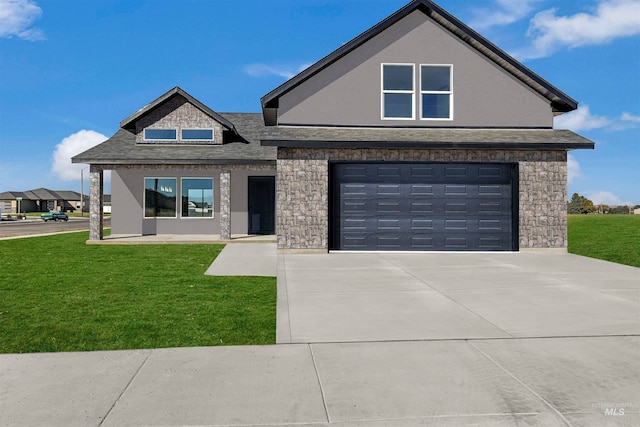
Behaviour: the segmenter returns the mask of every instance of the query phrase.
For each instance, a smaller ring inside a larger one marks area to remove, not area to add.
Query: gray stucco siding
[[[279,124],[300,124],[376,126],[479,127],[552,127],[553,119],[549,101],[525,85],[519,80],[445,30],[420,11],[415,11],[397,23],[282,96],[279,101]],[[416,93],[415,120],[381,120],[381,63],[410,63],[416,66],[414,78]],[[453,64],[453,120],[419,120],[419,68],[421,64]]]
[[[275,176],[275,168],[271,166],[259,166],[229,165],[217,167],[203,166],[141,166],[132,165],[127,167],[120,166],[112,171],[112,215],[111,220],[112,234],[220,234],[220,174],[224,171],[229,171],[231,176],[231,234],[246,234],[248,229],[248,176]],[[173,178],[177,179],[178,202],[176,218],[144,218],[144,178]],[[182,178],[213,178],[214,218],[181,218],[180,194]]]

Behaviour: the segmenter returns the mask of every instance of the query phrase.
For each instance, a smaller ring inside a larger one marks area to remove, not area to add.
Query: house
[[[22,192],[8,191],[0,193],[0,207],[3,213],[9,214],[35,212],[47,212],[51,210],[75,211],[80,209],[81,203],[81,196],[78,192],[66,190],[52,190],[45,188],[39,188]]]
[[[91,239],[102,239],[101,204],[103,170],[112,170],[112,234],[211,233],[228,239],[232,233],[276,233],[280,251],[379,250],[514,251],[532,249],[567,249],[567,150],[595,148],[593,142],[570,131],[553,129],[553,117],[576,109],[577,102],[429,0],[415,0],[261,98],[262,113],[217,113],[178,87],[171,90],[121,122],[119,131],[105,142],[75,157],[72,161],[91,165]],[[200,204],[212,207],[205,212],[192,209]]]

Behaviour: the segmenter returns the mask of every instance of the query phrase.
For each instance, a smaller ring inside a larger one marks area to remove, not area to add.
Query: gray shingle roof
[[[26,199],[24,192],[9,191],[5,191],[5,192],[0,193],[0,200],[15,200],[16,197],[22,197]]]
[[[69,190],[56,190],[56,191],[45,188],[37,188],[39,189],[28,190],[23,192],[7,191],[0,194],[0,200],[15,200],[16,197],[21,197],[25,200],[80,200],[80,194],[81,193]]]
[[[555,149],[594,148],[594,142],[587,139],[568,130],[536,129],[464,129],[420,128],[363,128],[341,127],[266,127],[265,133],[262,139],[262,144],[268,146],[297,147],[356,148],[414,148],[447,149],[478,149],[482,148],[505,149]]]
[[[25,195],[29,196],[29,200],[56,200],[60,197],[52,190],[45,188],[41,188],[36,189],[27,191],[26,190]]]
[[[58,199],[61,200],[80,200],[80,193],[75,191],[67,190],[56,190],[55,193],[59,196]],[[87,197],[86,194],[85,197]]]
[[[72,158],[74,163],[106,164],[231,164],[275,162],[277,147],[358,148],[413,148],[436,149],[548,149],[555,150],[584,148],[593,149],[595,143],[568,130],[536,129],[453,129],[431,128],[363,128],[341,127],[266,127],[260,113],[220,113],[228,120],[234,124],[238,134],[227,134],[228,141],[224,145],[137,144],[132,131],[121,129],[105,142]]]
[[[72,158],[73,163],[106,164],[227,164],[275,162],[276,156],[276,148],[260,146],[260,137],[264,128],[263,119],[261,113],[217,113],[234,128],[238,134],[230,133],[225,135],[225,143],[221,145],[190,145],[177,143],[172,145],[164,144],[136,144],[135,134],[129,130],[123,129],[118,130],[110,139]]]

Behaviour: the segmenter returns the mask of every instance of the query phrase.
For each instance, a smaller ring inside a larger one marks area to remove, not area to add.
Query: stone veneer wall
[[[382,161],[443,162],[495,162],[519,164],[519,248],[567,248],[566,188],[567,176],[566,151],[486,150],[406,150],[384,149],[323,149],[279,148],[277,164],[277,199],[276,226],[278,237],[278,248],[283,249],[328,249],[328,226],[329,218],[328,201],[329,185],[328,166],[329,161]]]
[[[191,145],[212,144],[223,144],[223,129],[222,125],[191,104],[182,96],[175,96],[136,122],[136,143],[171,144],[182,143]],[[144,135],[143,130],[148,127],[159,129],[177,129],[177,141],[144,141]],[[214,129],[214,142],[185,141],[181,141],[181,129]]]

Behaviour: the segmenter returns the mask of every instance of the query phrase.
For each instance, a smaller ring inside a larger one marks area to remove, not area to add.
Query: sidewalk
[[[637,357],[640,341],[638,337],[577,338],[389,342],[189,348],[103,352],[0,355],[0,426],[243,426],[266,425],[419,426],[640,426],[638,389],[640,382]]]

